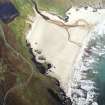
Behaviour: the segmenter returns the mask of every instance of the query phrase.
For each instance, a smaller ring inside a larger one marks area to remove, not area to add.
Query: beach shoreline
[[[72,77],[73,73],[72,68],[79,53],[81,47],[77,44],[80,43],[82,46],[82,43],[85,37],[88,33],[87,27],[73,27],[68,30],[68,31],[71,35],[71,40],[72,38],[73,43],[69,41],[72,41],[70,40],[68,40],[68,34],[66,30],[62,27],[61,27],[56,24],[52,24],[54,23],[45,20],[38,14],[37,13],[34,22],[32,23],[32,27],[27,36],[26,37],[27,40],[30,44],[33,50],[33,52],[36,56],[35,50],[41,50],[42,52],[41,56],[44,56],[46,59],[46,61],[43,61],[42,62],[48,62],[52,64],[53,65],[51,69],[48,70],[47,74],[53,77],[54,77],[60,81],[61,85],[61,86],[65,91],[66,93],[68,90],[68,82]],[[60,21],[62,22],[62,20],[58,19],[60,18],[56,16],[48,13],[44,11],[45,12],[41,12],[45,15],[48,16],[51,20]],[[78,36],[76,35],[77,31],[79,31]],[[84,23],[80,23],[78,24],[82,24]],[[72,33],[70,32],[72,29]],[[51,35],[52,33],[52,37]],[[38,56],[40,56],[39,54]],[[40,62],[41,64],[41,60]],[[64,21],[63,22],[64,24]],[[85,34],[82,34],[83,33]]]

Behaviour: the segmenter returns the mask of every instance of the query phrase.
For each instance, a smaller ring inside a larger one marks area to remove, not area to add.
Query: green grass
[[[35,15],[33,10],[32,7],[31,2],[28,0],[12,0],[13,3],[16,7],[20,14],[21,15],[14,20],[14,21],[9,24],[9,25],[11,28],[14,34],[19,45],[20,46],[18,50],[20,51],[20,53],[26,57],[29,56],[27,49],[26,44],[25,38],[26,30],[27,29],[29,28],[29,24],[26,23],[27,17],[28,15],[32,16]]]
[[[36,0],[40,9],[49,11],[55,13],[59,14],[60,15],[64,16],[65,12],[71,7],[71,0]]]
[[[29,101],[29,104],[27,105],[57,105],[55,100],[49,95],[47,89],[49,88],[55,90],[53,91],[57,91],[57,86],[55,84],[55,79],[54,79],[50,77],[46,77],[46,76],[36,72],[36,68],[34,68],[35,70],[32,78],[28,86],[24,88],[24,87],[17,88],[16,91],[14,89],[14,93],[18,94],[19,94],[20,98],[22,99],[24,95],[24,102],[27,101]],[[17,41],[19,48],[15,49],[20,52],[25,58],[31,62],[30,58],[31,56],[28,51],[28,49],[26,45],[25,39],[25,35],[26,31],[29,27],[29,24],[26,23],[26,19],[28,15],[32,15],[33,17],[34,12],[32,8],[32,4],[31,4],[30,0],[11,0],[18,10],[20,14],[20,16],[18,17],[13,21],[9,24],[9,26],[12,30]],[[29,75],[25,75],[25,74],[20,71],[28,71],[27,70],[28,67],[30,72],[31,71],[29,67],[28,66],[30,65],[26,65],[19,68],[21,69],[16,75],[16,85],[18,85],[23,82],[26,81],[27,77],[29,77]],[[58,11],[62,11],[61,10],[57,10],[58,8],[57,7],[58,5],[57,3],[53,8],[53,5],[50,9],[51,4],[49,4],[47,10],[55,9],[55,6],[56,6],[57,9],[56,10]],[[42,8],[45,10],[46,6]],[[19,62],[20,64],[23,62]],[[16,69],[15,71],[18,69],[16,68],[14,69]],[[40,2],[43,3],[45,2]],[[12,65],[11,63],[10,65]],[[22,105],[24,105],[23,103]],[[17,90],[17,93],[16,92]]]
[[[29,28],[29,24],[26,23],[27,16],[30,15],[35,16],[34,12],[32,8],[32,5],[31,0],[12,0],[13,4],[15,5],[18,10],[20,14],[20,16],[16,18],[13,22],[9,24],[12,30],[16,37],[16,39],[20,47],[19,48],[20,53],[26,57],[29,56],[26,45],[25,38],[25,33],[28,28]],[[61,0],[37,0],[37,1],[39,8],[45,10],[57,13],[61,15],[64,15],[65,10],[66,11],[70,4],[70,0],[67,0],[66,2],[63,0],[59,1]]]

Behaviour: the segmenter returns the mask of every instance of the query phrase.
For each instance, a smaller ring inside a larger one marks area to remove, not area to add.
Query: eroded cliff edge
[[[38,68],[36,66],[32,61],[33,56],[29,53],[29,49],[26,45],[25,37],[24,36],[27,29],[29,29],[30,25],[26,24],[26,17],[30,14],[32,14],[31,2],[27,0],[26,2],[26,0],[20,1],[22,0],[15,1],[17,0],[13,0],[12,2],[16,7],[18,10],[20,14],[20,16],[16,17],[15,20],[8,24],[0,23],[0,62],[0,95],[0,104],[5,105],[51,105],[69,105],[71,104],[70,100],[66,97],[64,92],[63,91],[59,86],[59,82],[55,79],[44,75],[40,73],[39,72]],[[66,102],[65,103],[65,98],[68,101]]]

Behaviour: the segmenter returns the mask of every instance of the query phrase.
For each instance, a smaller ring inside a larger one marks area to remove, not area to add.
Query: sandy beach
[[[61,83],[61,87],[62,87],[67,91],[68,82],[72,76],[72,68],[76,58],[78,56],[80,48],[79,46],[75,44],[70,42],[68,39],[68,34],[66,30],[61,27],[57,26],[57,25],[46,21],[39,15],[37,15],[33,24],[32,23],[32,28],[27,36],[27,39],[33,49],[33,52],[36,54],[34,51],[37,50],[43,51],[42,52],[41,56],[42,55],[46,58],[46,62],[47,61],[53,65],[53,67],[49,70],[48,75],[50,75],[58,79]],[[72,41],[76,42],[81,43],[82,46],[82,40],[83,42],[84,38],[88,32],[86,29],[87,28],[72,28],[72,29],[68,31],[70,32]],[[78,36],[77,35],[75,32],[76,32],[79,31]],[[50,18],[55,19],[51,16],[50,14]],[[85,34],[80,34],[83,33]],[[48,13],[47,14],[48,16]]]
[[[65,91],[66,93],[68,90],[68,81],[70,86],[70,82],[73,76],[73,66],[75,63],[75,61],[80,52],[79,52],[83,44],[84,40],[88,35],[89,32],[105,17],[105,13],[103,9],[101,9],[97,11],[94,12],[94,9],[90,7],[86,10],[84,7],[77,11],[75,6],[68,11],[67,11],[66,15],[70,16],[69,17],[69,21],[67,22],[63,22],[65,21],[61,20],[55,15],[50,14],[44,11],[45,12],[41,12],[46,16],[48,16],[51,20],[55,21],[53,22],[44,20],[39,14],[36,14],[36,16],[33,23],[32,22],[32,27],[27,36],[26,37],[27,41],[30,43],[33,50],[33,52],[37,57],[38,55],[37,59],[38,61],[42,63],[47,61],[53,65],[51,69],[48,71],[48,75],[50,75],[56,78],[60,81],[61,85]],[[62,27],[57,24],[55,24],[55,22],[62,22],[63,24],[70,25],[70,26],[67,30],[63,27]],[[38,60],[39,55],[40,56],[44,56],[46,59],[46,61],[45,61]],[[38,50],[42,52],[40,55],[38,54],[36,54],[35,50]],[[74,25],[72,28],[71,25]],[[82,28],[81,26],[82,24]]]

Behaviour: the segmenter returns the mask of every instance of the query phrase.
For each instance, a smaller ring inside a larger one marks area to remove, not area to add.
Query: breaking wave
[[[81,50],[81,52],[75,64],[73,69],[74,73],[73,77],[72,84],[70,84],[70,87],[68,91],[68,95],[71,97],[73,104],[74,105],[99,105],[98,100],[98,98],[100,94],[99,89],[97,85],[97,78],[100,71],[99,70],[99,64],[101,61],[101,60],[105,58],[105,26],[105,22],[104,22],[94,27],[96,28],[92,30],[94,31],[89,32],[89,33],[85,41],[84,42],[83,46]],[[103,105],[102,103],[101,105]]]

